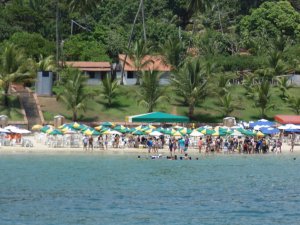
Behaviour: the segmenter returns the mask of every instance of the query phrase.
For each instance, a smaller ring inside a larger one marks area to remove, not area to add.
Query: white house
[[[68,66],[79,69],[81,71],[86,75],[88,76],[87,84],[91,85],[95,85],[100,84],[107,74],[111,74],[111,64],[108,62],[97,62],[79,61],[67,61],[64,63]]]
[[[169,80],[171,68],[171,66],[166,64],[163,59],[163,56],[158,55],[156,56],[146,55],[143,61],[150,61],[150,63],[149,63],[140,70],[144,71],[148,71],[149,70],[162,72],[163,73],[160,80],[160,84],[164,85],[169,84]],[[126,59],[125,68],[124,66],[125,56],[127,55],[123,54],[119,54],[119,67],[116,73],[116,75],[117,79],[121,80],[122,74],[122,67],[124,67],[124,72],[123,79],[124,85],[134,85],[136,84],[137,74],[137,69],[134,65],[133,61],[132,60],[128,55]]]

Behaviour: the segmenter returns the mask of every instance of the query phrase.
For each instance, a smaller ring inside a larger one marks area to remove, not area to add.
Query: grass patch
[[[146,113],[146,109],[137,105],[137,86],[120,86],[117,97],[114,101],[112,106],[108,107],[106,101],[98,95],[88,101],[88,110],[79,114],[79,120],[88,122],[97,121],[124,121],[126,116],[138,114],[142,113]],[[245,91],[242,86],[233,86],[231,88],[232,96],[235,102],[236,109],[230,114],[239,120],[243,120],[247,121],[252,120],[259,119],[260,117],[259,109],[254,107],[254,101],[245,97]],[[207,122],[211,123],[222,122],[222,120],[224,115],[218,109],[217,98],[213,96],[208,96],[205,101],[199,104],[195,109],[195,121],[200,122]],[[55,97],[49,98],[39,97],[43,113],[46,121],[52,121],[54,116],[59,114],[65,116],[67,120],[71,120],[72,113],[66,109],[63,103],[56,101]],[[170,86],[166,86],[166,91],[171,100],[161,103],[154,111],[161,111],[181,115],[188,115],[188,108],[183,103],[181,99],[175,93]],[[275,105],[275,109],[267,112],[268,118],[272,120],[276,114],[294,114],[288,107],[286,103],[280,98],[280,92],[277,88],[273,88],[272,93],[272,100]],[[288,93],[295,96],[300,93],[300,88],[291,88]],[[94,90],[98,88],[93,86],[90,89]]]

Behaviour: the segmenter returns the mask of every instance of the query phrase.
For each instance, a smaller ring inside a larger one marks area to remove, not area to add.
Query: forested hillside
[[[227,70],[238,69],[245,67],[259,67],[263,61],[259,56],[263,55],[269,47],[270,40],[281,34],[293,47],[285,57],[293,58],[290,54],[299,53],[300,22],[299,7],[299,1],[230,0],[144,0],[145,27],[147,39],[154,47],[152,51],[159,51],[159,45],[164,44],[168,37],[179,37],[198,54],[204,57],[211,56]],[[134,18],[139,6],[139,0],[84,0],[80,1],[70,0],[66,1],[58,0],[2,0],[0,7],[0,42],[2,46],[7,42],[11,42],[25,49],[28,56],[36,58],[41,54],[45,56],[56,53],[56,27],[58,30],[59,55],[67,60],[105,60],[116,61],[118,53],[125,52]],[[132,38],[136,40],[143,37],[142,14],[140,12]],[[251,54],[246,61],[238,57],[241,50]],[[223,56],[233,56],[230,60]]]
[[[121,106],[128,110],[115,118],[123,117],[124,113],[152,111],[159,109],[163,105],[168,112],[185,114],[196,120],[203,119],[203,115],[215,113],[214,118],[208,117],[208,121],[230,115],[240,118],[271,117],[278,112],[300,114],[300,104],[299,89],[290,84],[290,76],[300,72],[300,0],[144,0],[0,0],[0,85],[3,91],[5,107],[9,106],[9,87],[12,82],[21,81],[26,84],[33,84],[37,71],[50,70],[57,72],[62,78],[55,89],[57,96],[64,96],[67,109],[73,112],[73,121],[77,118],[78,111],[87,110],[87,99],[93,102],[89,105],[105,105],[104,113],[109,109],[116,109],[117,114]],[[129,55],[137,69],[137,86],[132,89],[122,88],[123,93],[132,92],[130,99],[120,100],[122,96],[118,82],[112,80],[110,76],[106,78],[94,93],[87,93],[88,88],[80,72],[61,67],[58,61],[104,61],[117,62],[119,53],[125,53]],[[149,54],[159,54],[163,56],[163,60],[171,66],[170,86],[164,88],[159,85],[160,74],[142,70],[143,58]],[[126,100],[131,101],[126,107],[122,104]],[[93,101],[91,96],[101,99]],[[53,107],[56,111],[62,109],[58,107]],[[143,106],[135,109],[137,105]],[[273,112],[267,115],[267,111]]]

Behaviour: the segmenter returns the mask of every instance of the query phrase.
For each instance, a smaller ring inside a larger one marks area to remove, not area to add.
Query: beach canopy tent
[[[276,128],[268,127],[262,127],[260,130],[263,134],[272,135],[280,133],[280,130]]]
[[[276,121],[282,124],[299,124],[300,126],[300,115],[277,115],[274,117]]]
[[[145,122],[150,123],[159,122],[163,123],[164,122],[169,122],[174,123],[178,122],[185,123],[189,122],[189,118],[185,116],[180,116],[166,113],[158,112],[153,112],[151,113],[143,114],[131,116],[126,117],[126,121],[131,122]]]
[[[259,120],[255,122],[249,122],[249,126],[250,128],[254,128],[256,126],[268,126],[270,127],[275,126],[275,122],[272,122],[264,119],[260,119],[262,120]]]

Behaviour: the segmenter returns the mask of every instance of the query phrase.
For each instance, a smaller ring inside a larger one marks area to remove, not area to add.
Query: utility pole
[[[128,45],[128,50],[131,46],[131,44],[133,35],[136,22],[139,14],[142,9],[142,14],[143,28],[143,32],[145,42],[146,40],[146,34],[144,13],[144,0],[140,0],[139,8],[138,9],[134,19],[131,31],[129,38]],[[121,76],[121,80],[120,85],[124,85],[123,76],[124,78],[124,70],[126,62],[128,55],[127,53],[125,54],[124,63],[122,67]]]
[[[59,66],[59,0],[56,0],[56,59],[57,69]]]

